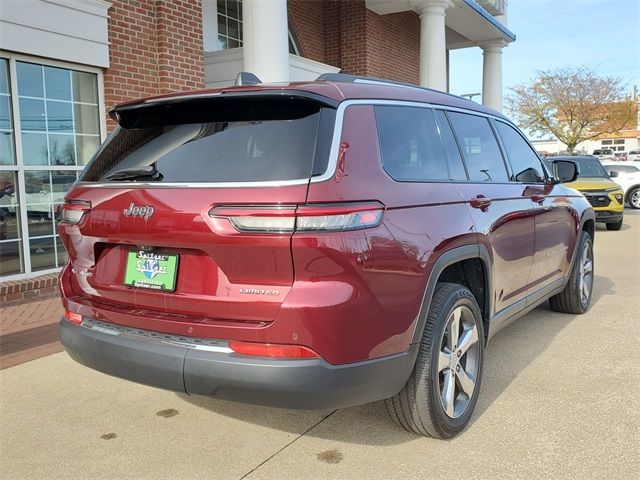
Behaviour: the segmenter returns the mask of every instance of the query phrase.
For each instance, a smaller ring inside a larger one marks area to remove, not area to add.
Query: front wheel
[[[594,277],[594,265],[593,244],[591,236],[586,232],[583,231],[577,249],[576,255],[569,280],[563,291],[549,299],[551,307],[554,311],[565,313],[580,314],[585,312],[589,308],[592,294]]]
[[[475,298],[467,288],[459,284],[439,283],[432,300],[414,369],[406,384],[398,394],[386,401],[387,408],[393,420],[408,431],[439,438],[450,438],[462,431],[469,422],[478,398],[482,374],[484,338],[482,316]]]
[[[636,187],[628,193],[627,199],[630,206],[635,209],[640,209],[640,187]]]

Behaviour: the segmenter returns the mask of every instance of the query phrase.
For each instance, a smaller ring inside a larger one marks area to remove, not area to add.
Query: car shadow
[[[387,413],[384,402],[377,402],[339,410],[334,413],[330,411],[317,412],[288,410],[240,404],[210,398],[176,394],[181,399],[201,408],[229,418],[295,434],[312,427],[306,434],[313,437],[354,444],[376,446],[395,445],[416,440],[417,436],[405,431],[393,423]],[[470,426],[474,423],[500,396],[527,366],[546,350],[560,332],[573,321],[578,321],[580,316],[553,312],[547,302],[504,329],[489,344],[486,350],[482,390]],[[592,303],[597,302],[602,296],[614,294],[613,283],[607,278],[596,275]],[[321,422],[327,416],[333,417]]]

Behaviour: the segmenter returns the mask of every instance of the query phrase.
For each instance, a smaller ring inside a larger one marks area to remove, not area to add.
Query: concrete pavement
[[[640,216],[630,214],[621,232],[610,232],[599,226],[596,235],[596,279],[593,307],[583,316],[556,314],[543,305],[502,331],[486,349],[485,374],[480,398],[471,426],[453,441],[440,441],[418,437],[399,429],[388,418],[383,404],[378,403],[332,412],[300,412],[263,408],[184,396],[118,380],[80,366],[61,353],[0,371],[0,478],[122,478],[293,479],[524,478],[637,478],[640,474]]]

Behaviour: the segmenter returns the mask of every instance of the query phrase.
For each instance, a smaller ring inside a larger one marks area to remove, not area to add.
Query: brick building
[[[479,46],[484,50],[483,101],[497,109],[501,108],[501,49],[516,38],[506,27],[506,0],[113,0],[4,0],[0,5],[0,283],[0,298],[9,291],[40,286],[34,276],[56,273],[67,259],[55,232],[54,209],[114,124],[105,114],[112,105],[130,99],[169,92],[232,84],[239,71],[253,71],[264,81],[312,80],[322,73],[339,72],[398,80],[446,90],[448,83],[448,52],[452,49]],[[50,288],[51,276],[42,285]],[[27,278],[19,288],[13,286]]]

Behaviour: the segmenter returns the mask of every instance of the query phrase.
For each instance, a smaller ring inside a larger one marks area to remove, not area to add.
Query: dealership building
[[[54,211],[84,166],[115,124],[106,114],[113,104],[136,98],[178,91],[231,85],[240,71],[254,72],[263,82],[311,81],[321,74],[339,72],[406,82],[443,90],[448,89],[449,51],[480,46],[483,57],[482,102],[498,110],[502,109],[502,49],[516,38],[506,27],[507,0],[111,0],[17,0],[0,2],[0,302],[38,295],[38,288],[50,292],[67,257],[56,233]]]

